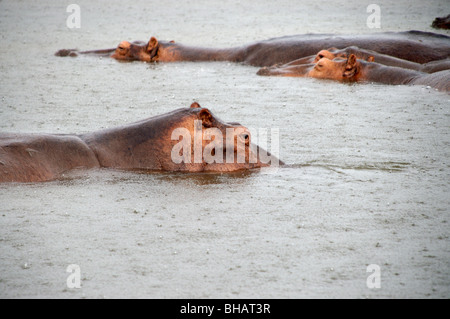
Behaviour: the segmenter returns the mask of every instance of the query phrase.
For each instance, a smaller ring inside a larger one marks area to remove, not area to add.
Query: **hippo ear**
[[[347,59],[347,66],[353,67],[356,66],[356,60],[357,60],[355,55],[354,54],[350,54]]]
[[[201,108],[201,107],[197,102],[193,102],[190,107],[191,108]]]
[[[200,111],[199,116],[202,122],[202,125],[207,128],[212,126],[212,123],[213,117],[209,110],[205,108]]]
[[[343,75],[344,78],[349,78],[353,77],[356,74],[357,70],[357,60],[355,55],[351,53],[347,59],[344,72]]]
[[[374,56],[370,56],[367,58],[367,62],[374,62],[375,60]]]
[[[152,59],[156,56],[157,56],[158,51],[159,47],[159,43],[157,39],[155,37],[151,37],[147,45],[146,51],[150,54],[151,59]]]
[[[158,46],[159,42],[158,41],[155,37],[151,37],[151,38],[147,44],[147,51],[149,52],[151,51]]]

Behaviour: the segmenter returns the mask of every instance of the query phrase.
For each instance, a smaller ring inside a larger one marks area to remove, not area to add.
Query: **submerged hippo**
[[[428,73],[432,73],[450,69],[450,58],[430,62],[422,64],[379,53],[375,51],[371,50],[362,49],[355,46],[351,46],[343,49],[331,48],[319,51],[316,55],[309,56],[292,61],[284,65],[284,67],[318,62],[320,59],[325,57],[331,60],[338,58],[348,59],[349,55],[354,54],[358,60],[365,60],[369,62],[376,62],[384,65],[404,68]]]
[[[433,21],[431,26],[434,28],[439,29],[450,29],[450,14],[445,17],[438,17]]]
[[[363,48],[402,59],[419,63],[425,63],[450,57],[450,37],[444,35],[426,32],[414,31],[406,32],[389,32],[359,35],[309,34],[275,38],[238,47],[222,49],[195,47],[179,44],[172,41],[159,41],[153,36],[147,43],[139,42],[132,43],[125,41],[121,42],[117,48],[95,51],[60,50],[55,55],[62,56],[84,54],[94,54],[107,55],[118,60],[127,61],[162,62],[189,61],[227,61],[244,63],[254,66],[271,66],[278,63],[285,63],[315,54],[322,49],[331,47],[342,48],[353,46]]]
[[[52,180],[59,177],[65,172],[78,168],[90,169],[102,167],[129,170],[143,170],[193,172],[228,172],[265,167],[277,163],[284,164],[273,156],[251,143],[249,130],[237,123],[225,123],[214,116],[208,109],[200,107],[197,103],[193,103],[190,108],[184,108],[124,126],[81,135],[23,134],[0,134],[0,182],[36,182]],[[263,153],[265,160],[260,158]]]
[[[442,91],[450,91],[450,70],[446,70],[430,74],[418,71],[397,67],[386,66],[375,62],[369,62],[362,60],[358,60],[353,53],[346,59],[342,59],[338,58],[331,60],[325,57],[321,58],[318,62],[314,63],[298,65],[291,65],[267,68],[263,68],[258,71],[258,75],[275,76],[308,77],[323,79],[329,79],[344,82],[372,82],[397,85],[405,84],[414,85],[426,85]]]

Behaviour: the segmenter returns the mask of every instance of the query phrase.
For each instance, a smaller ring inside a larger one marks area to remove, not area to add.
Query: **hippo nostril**
[[[269,75],[270,71],[269,73],[269,69],[268,67],[265,67],[261,68],[259,71],[258,69],[257,75]]]
[[[246,133],[243,133],[239,135],[240,139],[245,145],[249,145],[250,141],[250,134]]]

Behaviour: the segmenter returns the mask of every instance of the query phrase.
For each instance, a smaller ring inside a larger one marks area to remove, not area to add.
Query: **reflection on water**
[[[406,170],[411,167],[411,163],[403,162],[391,162],[347,164],[341,165],[329,163],[320,163],[320,161],[311,161],[303,164],[287,164],[273,170],[269,169],[257,169],[241,171],[221,173],[207,172],[189,173],[185,172],[167,172],[156,170],[135,169],[131,170],[100,169],[86,170],[73,170],[62,175],[56,182],[62,185],[70,185],[74,183],[90,183],[94,181],[101,182],[111,185],[134,182],[141,183],[161,183],[165,182],[172,183],[181,183],[198,185],[231,184],[238,184],[258,175],[262,174],[266,175],[275,172],[280,173],[279,170],[288,169],[301,169],[309,167],[323,169],[333,171],[339,173],[346,170],[375,170],[391,172],[400,172]],[[52,183],[51,181],[46,183]]]
[[[411,163],[403,162],[386,162],[372,163],[342,164],[329,164],[321,163],[318,161],[312,161],[302,164],[288,164],[283,167],[295,168],[312,167],[317,167],[331,170],[335,171],[344,170],[376,170],[394,172],[398,171],[403,171],[411,167]]]
[[[167,172],[156,170],[146,170],[142,169],[126,170],[104,169],[98,169],[84,170],[80,169],[67,172],[55,181],[45,182],[48,183],[57,183],[63,185],[70,185],[82,183],[89,183],[98,182],[110,185],[117,185],[123,183],[160,183],[181,183],[197,185],[230,184],[238,184],[247,180],[252,177],[261,173],[260,169],[221,173],[207,172],[192,173],[182,172]]]
[[[172,172],[160,172],[140,170],[134,170],[135,173],[150,175],[155,178],[156,181],[161,182],[163,181],[177,183],[181,182],[186,183],[192,183],[196,185],[207,185],[228,183],[229,184],[239,183],[252,176],[259,173],[259,170],[240,171],[235,172],[219,173],[206,172],[198,173]]]

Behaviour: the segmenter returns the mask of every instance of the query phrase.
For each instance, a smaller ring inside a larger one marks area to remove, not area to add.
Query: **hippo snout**
[[[259,69],[257,73],[257,75],[260,75],[265,76],[269,75],[270,72],[268,67],[264,67],[260,69]]]
[[[78,55],[76,52],[78,50],[74,49],[61,49],[55,53],[55,56],[66,57],[66,56],[75,57]]]

